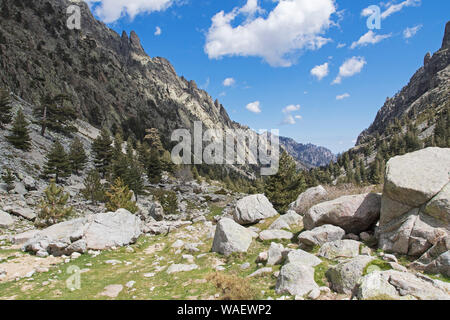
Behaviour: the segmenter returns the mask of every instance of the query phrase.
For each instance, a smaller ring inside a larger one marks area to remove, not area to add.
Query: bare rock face
[[[410,266],[416,269],[424,271],[430,273],[439,273],[450,277],[450,236],[442,238],[430,249],[426,252]]]
[[[273,217],[277,215],[277,211],[273,207],[273,206],[265,196],[261,194],[256,195],[251,195],[239,200],[236,204],[236,208],[234,212],[233,211],[234,220],[238,223],[243,225],[256,223],[267,218]]]
[[[223,218],[218,222],[215,233],[212,249],[213,252],[217,252],[226,256],[228,256],[235,252],[247,252],[253,238],[251,232],[234,221],[228,218]]]
[[[447,22],[441,48],[433,54],[427,54],[424,59],[424,66],[419,69],[411,78],[408,84],[397,94],[393,98],[388,98],[383,106],[379,111],[374,121],[369,128],[363,131],[358,138],[357,145],[361,145],[374,139],[377,134],[383,135],[386,131],[387,127],[396,119],[400,119],[413,110],[416,115],[428,110],[438,111],[443,109],[450,98],[450,92],[448,89],[450,85],[450,80],[449,76],[450,68],[450,50],[450,22]],[[433,123],[425,124],[423,130],[432,128]],[[433,101],[432,105],[429,101]]]
[[[442,238],[448,235],[450,228],[450,149],[438,148],[428,148],[415,152],[393,158],[387,163],[385,184],[381,209],[380,223],[376,233],[379,240],[379,248],[387,251],[419,257],[432,247]]]
[[[69,255],[75,252],[82,253],[89,249],[96,250],[104,250],[113,247],[118,247],[134,243],[141,234],[141,222],[139,218],[128,211],[124,209],[120,209],[115,212],[102,213],[59,223],[37,232],[25,243],[23,247],[24,251],[32,252],[37,254],[46,252],[55,256],[65,255]]]
[[[348,233],[358,234],[367,230],[378,221],[380,213],[381,203],[381,195],[372,193],[358,195],[346,196],[330,201],[324,202],[312,207],[304,216],[304,225],[307,230],[311,230],[322,225],[328,224],[341,227]]]

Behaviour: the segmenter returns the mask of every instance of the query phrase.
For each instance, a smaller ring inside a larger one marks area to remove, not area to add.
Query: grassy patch
[[[392,268],[388,262],[378,259],[371,261],[364,269],[363,272],[363,276],[364,276],[374,271],[384,271],[391,270]]]

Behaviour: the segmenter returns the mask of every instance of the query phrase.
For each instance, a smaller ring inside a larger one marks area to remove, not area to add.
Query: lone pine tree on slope
[[[31,147],[31,142],[30,133],[28,128],[28,124],[21,109],[17,113],[13,123],[13,126],[11,130],[11,135],[7,136],[7,140],[18,149],[25,151],[29,151]]]
[[[46,157],[47,159],[44,169],[44,175],[47,177],[51,175],[55,175],[55,182],[59,184],[59,178],[64,178],[70,175],[71,169],[69,160],[67,154],[64,149],[63,145],[57,140],[53,145],[50,151]]]

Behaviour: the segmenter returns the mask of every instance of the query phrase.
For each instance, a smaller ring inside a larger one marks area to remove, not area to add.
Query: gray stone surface
[[[237,201],[235,209],[233,213],[234,219],[237,223],[242,224],[251,224],[256,223],[267,218],[273,217],[277,215],[277,211],[273,207],[273,206],[265,196],[261,194],[256,195],[251,195]]]
[[[114,247],[118,247],[134,243],[141,234],[141,222],[139,218],[124,209],[120,209],[115,212],[102,213],[72,220],[63,222],[34,233],[30,233],[31,238],[24,244],[23,249],[29,251],[36,253],[40,251],[47,252],[56,256],[64,255],[69,255],[74,252],[84,252],[89,249],[96,250],[104,250]],[[26,239],[26,235],[21,237]]]
[[[220,253],[227,256],[235,252],[247,252],[248,249],[252,241],[252,236],[250,232],[244,227],[238,224],[234,221],[228,218],[223,218],[217,224],[214,238],[213,242],[212,251]]]
[[[278,277],[276,285],[275,290],[277,294],[287,294],[297,296],[303,296],[309,294],[312,290],[320,288],[317,284],[314,279],[314,269],[308,266],[292,263],[288,263],[283,266]]]
[[[14,220],[8,213],[1,210],[0,211],[0,228],[7,228],[13,225],[14,224]]]
[[[324,225],[319,227],[318,227],[311,230],[302,232],[298,237],[300,244],[304,247],[313,247],[317,245],[320,246],[325,243],[340,240],[345,236],[345,231],[341,228],[336,226],[330,225]]]
[[[289,209],[294,211],[300,214],[304,214],[307,207],[309,207],[316,202],[319,201],[327,196],[327,192],[321,185],[319,186],[310,188],[305,191],[306,192],[301,193],[295,201],[289,205]]]
[[[291,263],[297,265],[302,265],[311,267],[315,267],[323,262],[319,258],[314,255],[300,249],[297,250],[292,250],[287,253],[286,262],[287,263]]]
[[[262,241],[279,240],[289,240],[293,238],[294,234],[288,231],[282,230],[265,230],[259,233],[259,237]]]
[[[424,204],[430,200],[442,190],[445,185],[449,183],[450,161],[450,149],[432,147],[392,158],[388,162],[386,166],[386,175],[384,193],[392,199],[412,207],[418,207]]]
[[[341,227],[348,233],[353,233],[358,234],[367,230],[377,222],[380,216],[381,202],[381,195],[373,193],[357,195],[344,196],[334,200],[320,203],[310,208],[303,218],[304,225],[307,230],[311,230],[321,225],[329,224]]]
[[[318,253],[319,256],[332,260],[339,258],[353,258],[359,255],[359,252],[361,243],[353,240],[337,240],[339,241],[329,242],[325,243],[320,249]]]
[[[275,229],[279,230],[284,229],[290,230],[291,226],[294,225],[298,225],[302,223],[303,222],[303,218],[298,214],[295,211],[289,210],[286,214],[282,215],[270,225],[269,229]]]
[[[351,294],[356,285],[362,276],[364,270],[369,263],[375,259],[368,256],[358,256],[348,261],[345,261],[331,267],[326,273],[326,275],[331,284],[331,288],[335,291],[339,293],[346,294]]]

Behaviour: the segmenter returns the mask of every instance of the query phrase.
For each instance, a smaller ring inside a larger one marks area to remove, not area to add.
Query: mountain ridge
[[[125,31],[120,35],[95,18],[85,2],[75,2],[81,7],[82,21],[82,30],[69,30],[66,26],[66,8],[74,2],[66,0],[13,0],[2,0],[2,21],[0,25],[0,85],[5,86],[22,98],[33,104],[39,104],[39,100],[45,93],[58,94],[62,92],[73,96],[73,107],[80,112],[81,116],[97,127],[121,128],[125,134],[140,139],[144,137],[146,128],[155,127],[162,133],[162,140],[166,147],[170,147],[170,131],[181,128],[192,129],[194,121],[201,121],[206,128],[239,129],[246,127],[230,119],[224,107],[218,100],[214,100],[206,91],[198,88],[194,80],[189,81],[177,74],[174,68],[167,59],[160,57],[150,57],[145,53],[138,35],[133,31],[128,35]],[[305,167],[314,166],[314,163],[306,163]],[[308,159],[304,157],[296,160]]]

